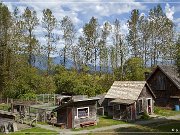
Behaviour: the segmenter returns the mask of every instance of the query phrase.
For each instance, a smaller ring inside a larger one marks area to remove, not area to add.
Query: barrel
[[[179,111],[180,110],[179,105],[175,105],[175,111]]]

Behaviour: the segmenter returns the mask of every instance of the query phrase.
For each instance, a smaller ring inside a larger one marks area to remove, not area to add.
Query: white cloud
[[[174,19],[174,23],[176,24],[176,28],[178,31],[179,33],[180,31],[180,18],[176,18],[178,19]]]
[[[168,19],[169,18],[171,20],[173,20],[174,10],[174,5],[173,7],[169,7],[171,6],[167,3],[165,7],[165,13]]]

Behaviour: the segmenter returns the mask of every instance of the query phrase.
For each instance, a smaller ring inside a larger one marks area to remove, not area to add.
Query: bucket
[[[180,110],[179,105],[175,105],[175,111],[179,111]]]

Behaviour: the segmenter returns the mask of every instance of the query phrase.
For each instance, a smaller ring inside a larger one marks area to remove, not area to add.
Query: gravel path
[[[85,134],[98,132],[116,129],[120,128],[124,128],[140,125],[144,125],[154,123],[166,121],[171,120],[180,120],[180,115],[170,116],[169,117],[159,116],[155,115],[157,116],[153,116],[154,118],[154,119],[143,121],[136,121],[135,123],[131,124],[132,123],[122,124],[109,126],[98,128],[87,130],[76,131],[72,131],[69,129],[60,129],[56,127],[54,127],[50,125],[42,125],[38,124],[37,126],[45,129],[52,130],[58,132],[62,135],[62,134],[65,135],[80,134]]]

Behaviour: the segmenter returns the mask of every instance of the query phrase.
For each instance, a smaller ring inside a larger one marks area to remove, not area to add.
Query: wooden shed
[[[144,112],[151,114],[153,113],[154,104],[154,100],[155,96],[148,85],[145,81],[115,81],[107,93],[103,102],[104,110],[108,115],[109,116],[113,116],[113,119],[122,120],[126,120],[126,121],[138,119],[138,115],[139,116]]]
[[[89,98],[85,97],[74,97],[67,103],[65,103],[61,105],[52,111],[57,112],[57,124],[64,124],[66,128],[77,128],[85,126],[93,125],[97,123],[97,101],[100,99],[96,97]]]
[[[177,71],[177,67],[176,66],[158,65],[154,70],[149,76],[147,79],[147,82],[151,88],[156,97],[155,101],[155,105],[162,107],[166,107],[171,108],[173,109],[175,105],[180,105],[180,79],[179,75]]]

